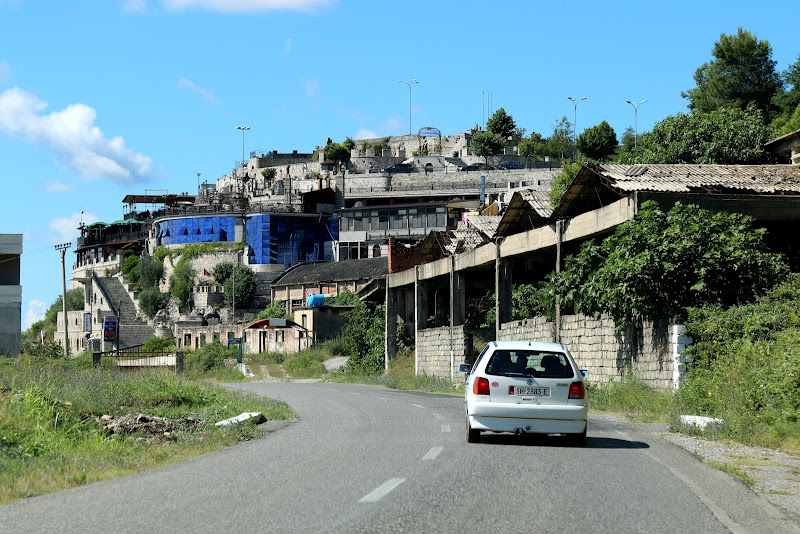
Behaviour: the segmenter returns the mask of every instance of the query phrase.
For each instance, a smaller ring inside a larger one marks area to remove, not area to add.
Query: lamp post
[[[69,338],[68,334],[69,322],[67,316],[67,306],[65,278],[65,250],[71,247],[71,241],[70,243],[66,243],[55,245],[55,249],[60,251],[62,267],[62,302],[64,334],[64,357],[66,360],[69,356]]]
[[[568,96],[567,99],[572,101],[574,105],[574,111],[573,134],[573,140],[575,147],[573,154],[573,160],[576,158],[577,146],[576,130],[577,116],[577,106],[579,102],[588,98],[584,96],[577,100],[573,98]]]
[[[627,100],[625,101],[633,106],[635,114],[635,149],[637,145],[638,131],[638,106],[644,104],[647,100],[645,99],[638,103],[634,101],[634,102]]]
[[[412,132],[411,119],[412,106],[411,105],[411,92],[412,84],[418,84],[418,82],[415,78],[410,82],[403,81],[398,79],[397,83],[404,83],[408,85],[409,89],[409,136]]]
[[[244,156],[245,152],[244,147],[244,137],[245,131],[250,130],[250,127],[246,126],[237,126],[236,129],[242,131],[242,164],[244,167]]]

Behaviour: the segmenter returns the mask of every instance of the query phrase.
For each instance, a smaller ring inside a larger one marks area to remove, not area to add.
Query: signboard
[[[83,332],[91,332],[91,328],[92,324],[91,323],[92,317],[91,313],[84,313],[83,318]]]
[[[105,316],[103,325],[103,340],[106,342],[116,342],[117,338],[117,326],[118,328],[117,319],[115,316]]]
[[[242,338],[232,338],[228,339],[228,345],[241,345],[242,343]]]

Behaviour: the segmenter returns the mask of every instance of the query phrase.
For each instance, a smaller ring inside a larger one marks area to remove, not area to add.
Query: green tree
[[[231,275],[233,271],[233,262],[221,262],[212,267],[212,275],[217,283],[224,285],[227,280]]]
[[[800,55],[797,60],[788,68],[782,73],[784,87],[781,91],[775,98],[774,102],[779,109],[779,116],[772,122],[776,130],[776,135],[784,135],[800,128]]]
[[[330,298],[326,298],[325,304],[330,306],[339,305],[355,305],[360,299],[357,293],[349,290],[345,290],[335,296]]]
[[[277,299],[268,304],[257,316],[256,319],[279,318],[283,318],[291,320],[294,319],[292,315],[288,313],[285,301]]]
[[[121,269],[123,275],[127,277],[130,284],[137,285],[139,278],[139,271],[140,257],[134,254],[127,257]]]
[[[75,311],[84,309],[84,288],[74,288],[66,291],[67,305],[67,311]],[[55,326],[57,319],[57,314],[63,311],[63,302],[62,295],[59,295],[54,302],[48,309],[45,314],[45,321]]]
[[[341,144],[337,143],[329,143],[324,150],[325,159],[329,161],[334,161],[340,164],[346,164],[350,159],[350,150]]]
[[[352,138],[348,137],[346,137],[346,139],[342,142],[342,146],[348,150],[349,151],[355,148],[355,143]]]
[[[770,120],[775,110],[771,100],[778,94],[782,87],[780,75],[776,71],[776,63],[772,58],[772,50],[768,41],[759,39],[752,33],[740,27],[735,35],[722,34],[712,49],[713,60],[698,67],[694,75],[696,87],[680,94],[689,100],[689,109],[708,112],[724,107],[744,109],[752,103],[763,113],[762,117]]]
[[[713,304],[728,306],[750,302],[758,295],[782,281],[789,272],[783,255],[769,252],[764,242],[766,230],[752,228],[754,219],[749,216],[704,210],[696,206],[677,203],[665,214],[654,201],[647,201],[642,206],[635,219],[618,226],[614,234],[598,244],[594,241],[585,242],[578,253],[567,258],[564,271],[550,274],[551,290],[561,297],[562,306],[584,314],[607,313],[613,318],[618,329],[622,329],[638,318],[684,317],[686,307]]]
[[[668,117],[655,125],[652,131],[641,136],[636,153],[637,161],[630,157],[626,160],[620,159],[622,163],[683,164],[740,164],[747,165],[767,163],[771,157],[763,150],[763,145],[773,137],[772,127],[764,123],[763,113],[752,104],[744,109],[721,108],[708,112],[698,111]]]
[[[474,154],[485,158],[487,165],[489,156],[501,154],[506,144],[505,139],[499,135],[491,132],[480,131],[473,134],[470,143],[470,151]]]
[[[601,123],[593,127],[587,129],[578,136],[577,145],[578,150],[584,154],[590,159],[601,162],[606,161],[615,153],[618,143],[616,135],[614,131],[606,121],[602,121]]]
[[[573,142],[572,125],[564,115],[553,127],[553,131],[546,141],[543,153],[551,157],[557,157],[562,159],[567,155],[572,153],[574,144]]]
[[[354,372],[370,374],[376,374],[382,372],[384,368],[384,350],[385,324],[384,307],[371,304],[359,300],[355,305],[354,309],[344,314],[348,322],[342,329],[342,340],[349,349],[350,355],[347,365]]]
[[[561,172],[555,176],[551,185],[551,190],[547,193],[552,206],[557,207],[565,192],[587,160],[583,154],[579,153],[575,161],[571,163],[566,160],[562,165]]]
[[[519,155],[527,157],[536,157],[537,149],[540,151],[544,142],[540,133],[534,132],[533,131],[529,137],[521,139],[518,146],[518,151]]]
[[[507,114],[505,110],[501,107],[495,111],[491,118],[488,119],[487,124],[487,130],[492,133],[499,135],[502,139],[506,140],[515,132],[516,126],[512,116]]]
[[[171,280],[171,287],[170,292],[176,299],[178,305],[181,310],[187,309],[191,303],[192,295],[192,290],[194,283],[195,272],[191,265],[191,261],[182,257],[175,266]]]
[[[164,269],[163,258],[159,260],[159,259],[153,256],[143,255],[140,260],[139,269],[139,285],[144,289],[153,287],[157,287],[164,276]]]
[[[240,308],[249,303],[258,284],[258,278],[251,268],[243,264],[237,264],[235,270],[235,275],[230,276],[224,283],[224,291],[225,301],[228,306],[232,306],[234,301],[234,293],[235,295],[235,305]]]
[[[638,161],[638,144],[635,139],[635,130],[629,126],[626,129],[621,138],[620,143],[617,148],[616,153],[613,160],[619,162],[633,162]]]
[[[152,287],[142,290],[139,294],[138,302],[140,310],[149,318],[153,318],[158,312],[166,307],[169,300],[169,294],[163,293],[156,287]]]

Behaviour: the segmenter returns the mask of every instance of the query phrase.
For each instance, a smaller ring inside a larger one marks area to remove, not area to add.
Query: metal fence
[[[93,353],[93,362],[95,366],[108,365],[124,369],[163,369],[174,370],[175,372],[182,373],[184,368],[184,351],[169,352],[157,351],[141,351],[142,345],[132,347],[102,352],[97,352]]]

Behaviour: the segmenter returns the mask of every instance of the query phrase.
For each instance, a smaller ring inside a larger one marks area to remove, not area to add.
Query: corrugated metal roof
[[[634,191],[731,193],[740,192],[750,192],[756,194],[800,194],[800,167],[789,165],[650,165],[630,165],[606,164],[597,166],[596,172],[603,178],[605,185],[625,194]]]
[[[492,238],[495,234],[502,218],[500,215],[484,215],[468,214],[467,217],[469,224],[473,227],[486,235],[487,237]]]
[[[522,190],[514,193],[502,218],[495,233],[500,236],[506,236],[525,231],[547,224],[553,211],[546,193],[530,190]]]
[[[388,272],[388,257],[382,257],[354,260],[349,260],[338,262],[314,262],[302,263],[292,267],[272,282],[270,286],[287,286],[328,282],[363,280],[385,276]]]

